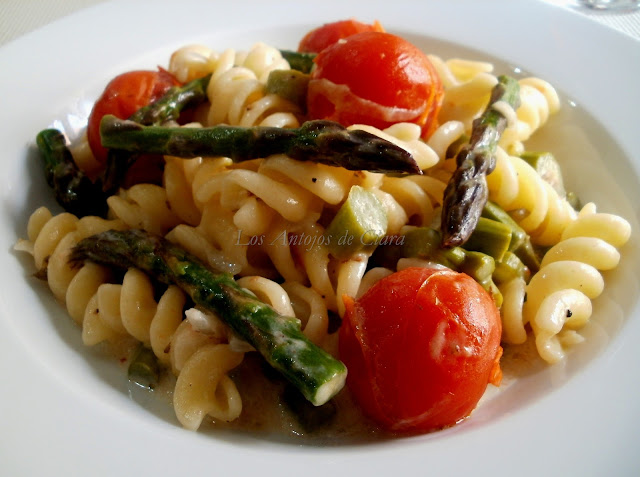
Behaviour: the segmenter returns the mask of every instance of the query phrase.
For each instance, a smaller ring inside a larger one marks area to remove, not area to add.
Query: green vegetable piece
[[[359,252],[372,250],[386,234],[388,223],[384,207],[377,197],[371,192],[357,185],[351,188],[347,198],[340,208],[327,228],[325,234],[328,238],[329,250],[336,258],[345,259],[350,257]]]
[[[501,222],[484,217],[480,217],[477,226],[464,246],[465,249],[484,253],[493,257],[496,261],[500,261],[509,248],[512,237],[513,231],[511,227]]]
[[[456,271],[465,273],[473,278],[489,292],[498,306],[502,303],[502,296],[492,278],[496,263],[492,257],[484,253],[466,250],[460,247],[443,248],[442,243],[441,231],[427,227],[417,227],[405,233],[405,239],[402,249],[402,256],[419,258],[443,265]]]
[[[582,202],[576,193],[569,191],[571,192],[567,192],[566,199],[573,209],[577,211],[581,210],[582,206],[583,206]]]
[[[279,315],[272,307],[260,301],[256,297],[239,286],[229,273],[213,273],[196,258],[177,245],[141,230],[117,231],[111,230],[81,240],[70,253],[69,261],[73,266],[88,260],[123,269],[134,267],[140,269],[161,283],[177,285],[191,297],[195,304],[215,312],[241,337],[253,346],[273,368],[277,370],[313,404],[317,406],[324,404],[343,388],[347,372],[344,364],[310,341],[301,331],[301,323],[297,318]]]
[[[495,260],[490,256],[481,252],[471,251],[467,251],[463,262],[458,268],[459,272],[465,273],[470,276],[482,286],[486,290],[490,293],[494,301],[499,308],[502,304],[503,298],[493,279],[493,274],[495,270]]]
[[[142,345],[140,345],[129,365],[128,370],[128,376],[130,380],[143,387],[154,389],[158,385],[160,373],[160,365],[155,355],[152,350]]]
[[[277,95],[293,103],[299,107],[302,112],[306,112],[306,105],[307,89],[310,77],[309,75],[296,70],[274,70],[269,74],[265,88],[265,92]]]
[[[526,281],[528,281],[530,275],[528,269],[514,252],[506,251],[501,261],[495,262],[495,270],[493,273],[493,280],[499,285],[507,282],[515,278],[522,278]]]
[[[520,157],[533,167],[543,180],[550,184],[560,197],[564,198],[566,194],[561,170],[559,164],[551,152],[540,152],[528,151],[523,153]]]
[[[540,269],[540,259],[533,246],[529,235],[517,223],[510,215],[495,203],[488,201],[485,206],[482,213],[483,216],[492,220],[497,221],[509,226],[512,230],[512,236],[509,250],[515,253],[529,269],[533,274]]]
[[[447,248],[443,248],[441,244],[442,237],[440,232],[432,228],[426,227],[419,227],[409,230],[405,235],[405,240],[402,249],[402,257],[414,257],[433,261],[452,269],[457,270],[465,260],[465,250],[459,247]]]
[[[299,71],[308,75],[312,70],[314,66],[314,60],[317,55],[316,53],[304,53],[288,50],[279,50],[285,60],[287,60],[291,68],[291,69]]]
[[[67,146],[66,138],[63,133],[55,129],[46,129],[37,134],[36,143],[43,163],[46,181],[53,190],[57,202],[67,211],[80,217],[89,215],[104,216],[107,210],[106,197],[102,190],[101,182],[92,182],[77,166]]]
[[[335,122],[319,120],[305,122],[300,128],[292,129],[273,127],[241,127],[222,125],[205,128],[192,128],[145,126],[129,120],[121,120],[112,115],[105,115],[101,121],[100,132],[103,146],[132,152],[170,155],[184,158],[225,156],[237,162],[267,157],[274,154],[286,154],[295,160],[321,163],[353,170],[368,170],[378,172],[422,173],[411,153],[396,145],[362,130],[349,130]]]
[[[147,106],[141,108],[128,119],[146,125],[162,124],[170,120],[177,120],[183,110],[199,105],[207,101],[207,88],[211,78],[211,74],[195,79],[181,86],[175,86],[171,88],[161,97]]]
[[[461,246],[466,242],[475,228],[488,197],[488,190],[486,175],[493,171],[496,162],[495,153],[500,138],[507,124],[507,118],[494,106],[498,103],[505,103],[516,110],[520,103],[518,80],[502,74],[493,90],[487,107],[481,116],[473,122],[471,138],[468,145],[461,150],[456,157],[457,168],[446,187],[443,200],[441,227],[444,247]]]

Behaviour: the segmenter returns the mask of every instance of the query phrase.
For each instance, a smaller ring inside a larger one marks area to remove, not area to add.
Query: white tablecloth
[[[0,46],[40,27],[81,9],[104,3],[109,0],[0,0]],[[602,12],[583,7],[576,7],[572,0],[537,0],[560,5],[572,9],[578,14],[584,15],[595,21],[599,22],[630,36],[640,41],[640,10],[629,12]]]

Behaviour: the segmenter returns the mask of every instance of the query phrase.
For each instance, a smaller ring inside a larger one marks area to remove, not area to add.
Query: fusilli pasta
[[[572,335],[590,319],[592,307],[591,300],[599,296],[604,287],[604,280],[598,270],[609,270],[617,266],[620,256],[617,249],[626,243],[630,235],[630,226],[627,221],[616,215],[596,212],[595,205],[591,203],[584,206],[577,218],[564,229],[560,241],[545,254],[539,272],[533,276],[524,290],[515,283],[508,283],[505,291],[516,293],[517,298],[507,300],[513,309],[503,308],[507,342],[519,343],[526,339],[525,324],[530,323],[535,336],[537,349],[543,359],[551,364],[564,358],[563,335],[568,333]],[[520,300],[522,311],[515,305]],[[525,302],[523,290],[526,294]]]

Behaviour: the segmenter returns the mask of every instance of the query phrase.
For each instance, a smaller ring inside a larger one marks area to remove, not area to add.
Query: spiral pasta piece
[[[322,347],[329,336],[329,325],[328,310],[322,297],[316,290],[311,287],[307,287],[298,282],[286,282],[281,285],[290,298],[291,304],[296,316],[302,321],[302,329],[304,334],[314,343]]]
[[[523,306],[523,321],[530,323],[536,339],[536,347],[541,357],[546,361],[552,363],[560,360],[565,356],[562,338],[563,332],[579,329],[587,323],[590,317],[592,308],[591,301],[602,293],[604,286],[604,279],[598,270],[609,270],[616,267],[620,258],[617,248],[625,244],[630,237],[631,227],[627,221],[616,215],[597,212],[594,204],[588,203],[580,212],[577,218],[564,229],[561,240],[549,250],[543,259],[540,270],[532,278],[526,288],[527,299]]]
[[[223,123],[231,125],[246,126],[298,127],[299,123],[297,116],[301,113],[296,105],[276,94],[264,94],[264,86],[271,71],[290,68],[288,63],[277,49],[263,43],[257,43],[247,51],[239,51],[228,49],[220,53],[214,51],[203,45],[188,45],[177,50],[172,54],[169,69],[180,81],[188,81],[211,73],[207,93],[210,103],[207,120],[207,124],[211,126]]]
[[[205,345],[196,351],[185,364],[177,378],[173,399],[176,414],[181,424],[186,428],[192,430],[197,430],[206,416],[211,416],[214,420],[231,421],[235,419],[240,415],[242,408],[242,401],[239,393],[235,385],[227,373],[240,364],[243,358],[243,353],[236,352],[230,349],[228,344]]]
[[[173,52],[170,58],[168,70],[180,81],[185,83],[204,76],[215,71],[220,55],[206,46],[199,44],[194,44],[190,45],[186,45]]]
[[[180,223],[180,219],[173,212],[167,199],[167,194],[165,188],[152,184],[138,184],[128,189],[121,189],[118,194],[107,198],[110,216],[120,219],[130,228],[141,228],[157,235],[163,235]]]
[[[558,242],[564,229],[575,219],[576,213],[566,199],[562,197],[525,161],[518,157],[507,154],[503,149],[499,147],[496,154],[496,169],[486,177],[489,190],[489,198],[505,210],[511,213],[520,226],[529,234],[535,243],[545,246],[551,246]]]

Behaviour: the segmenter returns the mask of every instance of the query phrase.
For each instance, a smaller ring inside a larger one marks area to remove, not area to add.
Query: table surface
[[[110,0],[0,0],[0,46],[9,42],[58,19],[78,11],[98,4],[105,3]],[[612,11],[606,12],[598,11],[585,7],[576,7],[576,0],[537,0],[560,5],[573,10],[578,14],[587,16],[592,19],[630,36],[640,41],[640,10],[630,11]]]

